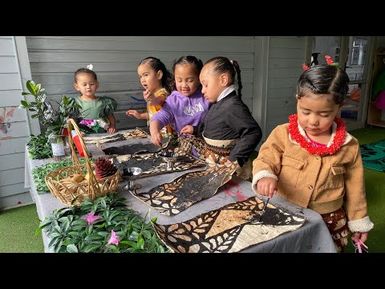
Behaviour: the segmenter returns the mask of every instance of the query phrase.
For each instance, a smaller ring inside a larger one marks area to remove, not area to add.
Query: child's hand
[[[366,241],[368,237],[368,232],[363,233],[361,232],[354,232],[352,236],[352,240],[356,242],[359,240],[361,240],[363,243],[366,242]]]
[[[160,133],[161,132],[151,132],[151,139],[152,143],[156,145],[161,146],[162,142],[162,137]]]
[[[137,110],[127,110],[126,113],[127,116],[132,116],[138,119],[140,119],[141,115]]]
[[[153,97],[152,93],[148,90],[144,90],[146,91],[143,91],[143,95],[144,99],[146,102],[150,102],[151,101]]]
[[[180,132],[182,134],[188,134],[192,135],[193,133],[193,126],[189,125],[187,125],[183,127]]]
[[[116,132],[117,131],[115,127],[112,126],[108,128],[107,132],[110,134],[112,134]]]
[[[269,196],[267,197],[271,198],[277,190],[277,180],[276,180],[273,178],[267,177],[263,177],[265,178],[260,179],[257,184],[257,189],[258,193],[264,196]]]

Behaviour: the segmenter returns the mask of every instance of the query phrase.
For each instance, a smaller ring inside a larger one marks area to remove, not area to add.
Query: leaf
[[[137,242],[137,246],[136,244],[137,248],[138,248],[142,250],[144,249],[144,240],[142,236],[140,236]]]
[[[35,94],[38,94],[40,92],[41,88],[41,84],[39,82],[37,85],[36,83],[35,90]]]
[[[152,223],[156,223],[157,221],[157,217],[153,217],[151,220]]]
[[[78,253],[78,248],[73,244],[69,244],[71,245],[67,245],[66,249],[68,253]]]
[[[54,237],[54,239],[53,237],[49,243],[48,247],[50,247],[54,246],[54,248],[59,240],[59,238],[58,237]]]
[[[44,218],[46,219],[42,221],[39,226],[40,229],[44,229],[43,228],[51,225],[52,221],[50,218]]]
[[[98,232],[97,234],[104,237],[108,236],[110,234],[107,232]]]
[[[51,237],[60,237],[61,235],[61,233],[54,231],[56,232],[51,233],[50,236]]]
[[[23,109],[28,108],[29,108],[29,103],[27,101],[23,100],[21,100],[21,104],[22,108],[25,108]]]
[[[98,250],[101,246],[101,244],[89,244],[91,245],[86,245],[83,249],[82,251],[85,253],[94,252],[98,252],[97,248]]]
[[[29,91],[32,95],[35,95],[35,85],[34,81],[30,80],[29,79],[26,83],[26,86]]]

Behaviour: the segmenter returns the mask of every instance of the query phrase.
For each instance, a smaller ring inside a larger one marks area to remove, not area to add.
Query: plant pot
[[[63,157],[65,156],[65,151],[64,147],[63,136],[61,135],[50,135],[48,139],[51,144],[52,152],[53,156],[55,160],[59,160]]]

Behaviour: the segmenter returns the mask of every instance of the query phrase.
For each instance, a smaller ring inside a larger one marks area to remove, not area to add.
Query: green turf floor
[[[39,224],[39,220],[37,214],[35,204],[22,207],[1,211],[0,214],[0,252],[44,252],[42,238],[41,233],[35,234]]]
[[[369,252],[385,252],[385,220],[384,216],[385,208],[385,173],[367,169],[365,169],[365,181],[368,206],[368,214],[375,225],[373,230],[370,231],[368,240],[366,243],[369,248]],[[361,145],[385,139],[385,128],[368,128],[366,129],[360,129],[349,132],[358,139]],[[350,243],[346,251],[347,252],[354,252],[353,247]]]
[[[43,244],[41,234],[36,235],[35,232],[39,222],[35,205],[30,205],[0,212],[0,252],[43,252]],[[365,176],[369,215],[375,225],[374,229],[370,233],[367,243],[370,252],[385,252],[385,220],[384,216],[385,208],[385,173],[365,169]],[[374,142],[385,138],[385,129],[381,128],[368,128],[366,129],[360,129],[349,132],[353,135],[363,144]],[[346,252],[354,252],[353,248],[350,242]]]

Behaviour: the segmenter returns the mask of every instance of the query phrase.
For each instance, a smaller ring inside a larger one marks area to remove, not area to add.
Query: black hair
[[[145,58],[141,60],[138,66],[145,64],[151,65],[152,70],[153,68],[155,72],[162,71],[163,74],[161,80],[162,87],[165,88],[170,93],[173,89],[174,85],[174,81],[173,77],[164,64],[161,60],[155,57],[150,56]]]
[[[76,70],[74,74],[74,80],[75,84],[77,82],[77,78],[78,74],[84,73],[91,74],[96,82],[97,80],[97,76],[95,72],[94,71],[87,68],[81,68],[77,70]]]
[[[230,77],[229,85],[230,85],[234,84],[235,80],[236,75],[237,77],[238,92],[237,93],[240,98],[241,96],[242,85],[241,78],[241,71],[238,62],[234,60],[231,60],[226,57],[219,56],[210,59],[206,61],[205,65],[210,63],[213,62],[213,70],[218,73],[229,73]]]
[[[329,94],[333,95],[334,102],[339,105],[343,104],[349,89],[349,78],[345,71],[334,65],[317,65],[311,67],[307,70],[302,73],[298,81],[297,86],[297,93],[298,99],[305,95],[309,91],[314,94]]]
[[[183,56],[176,60],[174,62],[172,68],[174,74],[176,65],[181,64],[192,64],[195,68],[195,70],[198,76],[199,76],[200,73],[203,66],[203,65],[202,61],[194,56],[189,55],[187,56]]]

